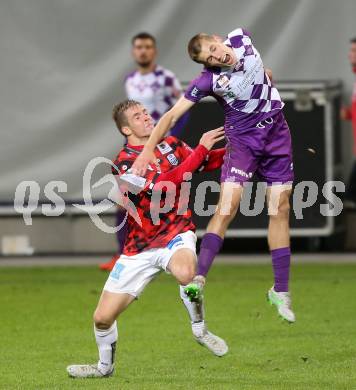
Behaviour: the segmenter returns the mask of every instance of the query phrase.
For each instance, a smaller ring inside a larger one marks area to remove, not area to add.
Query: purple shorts
[[[234,182],[242,184],[247,181],[251,180],[252,176],[256,173],[262,181],[267,182],[268,185],[292,182],[294,178],[292,154],[292,148],[290,130],[281,110],[279,113],[258,123],[255,127],[241,131],[237,134],[229,134],[232,129],[226,129],[228,141],[221,174],[221,182]]]

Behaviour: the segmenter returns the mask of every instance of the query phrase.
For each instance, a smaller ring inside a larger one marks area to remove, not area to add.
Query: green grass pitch
[[[76,363],[95,363],[98,357],[92,330],[92,314],[107,275],[94,267],[59,268],[0,268],[0,367],[0,389],[20,390],[60,389],[118,389],[122,390],[191,389],[217,390],[224,389],[308,390],[325,389],[356,389],[356,265],[310,265],[293,265],[292,278],[293,305],[298,321],[292,325],[282,322],[266,301],[265,294],[272,281],[271,267],[266,265],[240,266],[215,265],[210,273],[206,290],[206,317],[210,330],[225,338],[230,348],[229,354],[222,358],[215,357],[193,340],[187,314],[180,300],[177,284],[170,275],[161,275],[147,287],[140,299],[132,304],[118,321],[119,338],[115,376],[103,379],[71,379],[66,376],[66,365]]]

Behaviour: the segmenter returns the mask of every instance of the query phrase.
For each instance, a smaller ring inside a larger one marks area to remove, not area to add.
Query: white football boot
[[[270,304],[276,306],[279,314],[282,318],[290,323],[294,323],[296,320],[295,315],[292,310],[291,307],[291,297],[289,292],[277,292],[274,290],[274,286],[268,291],[267,296],[267,298]]]
[[[228,352],[228,347],[225,341],[219,337],[208,331],[205,326],[202,330],[196,328],[192,323],[192,329],[194,337],[197,342],[211,351],[215,355],[220,357],[224,355]]]
[[[97,364],[94,364],[90,365],[71,365],[67,367],[67,371],[70,377],[77,378],[93,378],[108,377],[112,375],[114,371],[114,366],[112,366],[110,370],[106,373],[103,372],[98,369],[98,365]]]

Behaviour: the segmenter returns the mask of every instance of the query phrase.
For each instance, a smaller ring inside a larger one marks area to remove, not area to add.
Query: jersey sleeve
[[[198,77],[191,81],[184,95],[185,98],[195,103],[199,101],[203,98],[210,95],[212,92],[212,73],[205,70]]]
[[[173,183],[177,185],[181,184],[184,180],[185,174],[188,173],[192,173],[196,171],[203,162],[209,152],[207,148],[200,143],[189,155],[189,156],[176,167],[168,171],[161,174],[156,181],[156,183],[163,181],[168,181]]]
[[[219,149],[211,150],[208,155],[207,155],[205,160],[199,169],[199,172],[203,171],[206,172],[212,171],[221,167],[224,161],[224,157],[226,150],[225,148],[221,148]]]

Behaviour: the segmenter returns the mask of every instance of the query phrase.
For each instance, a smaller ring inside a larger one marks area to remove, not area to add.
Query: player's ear
[[[131,129],[127,126],[123,126],[121,129],[121,131],[125,136],[129,136],[133,134],[132,133]]]

